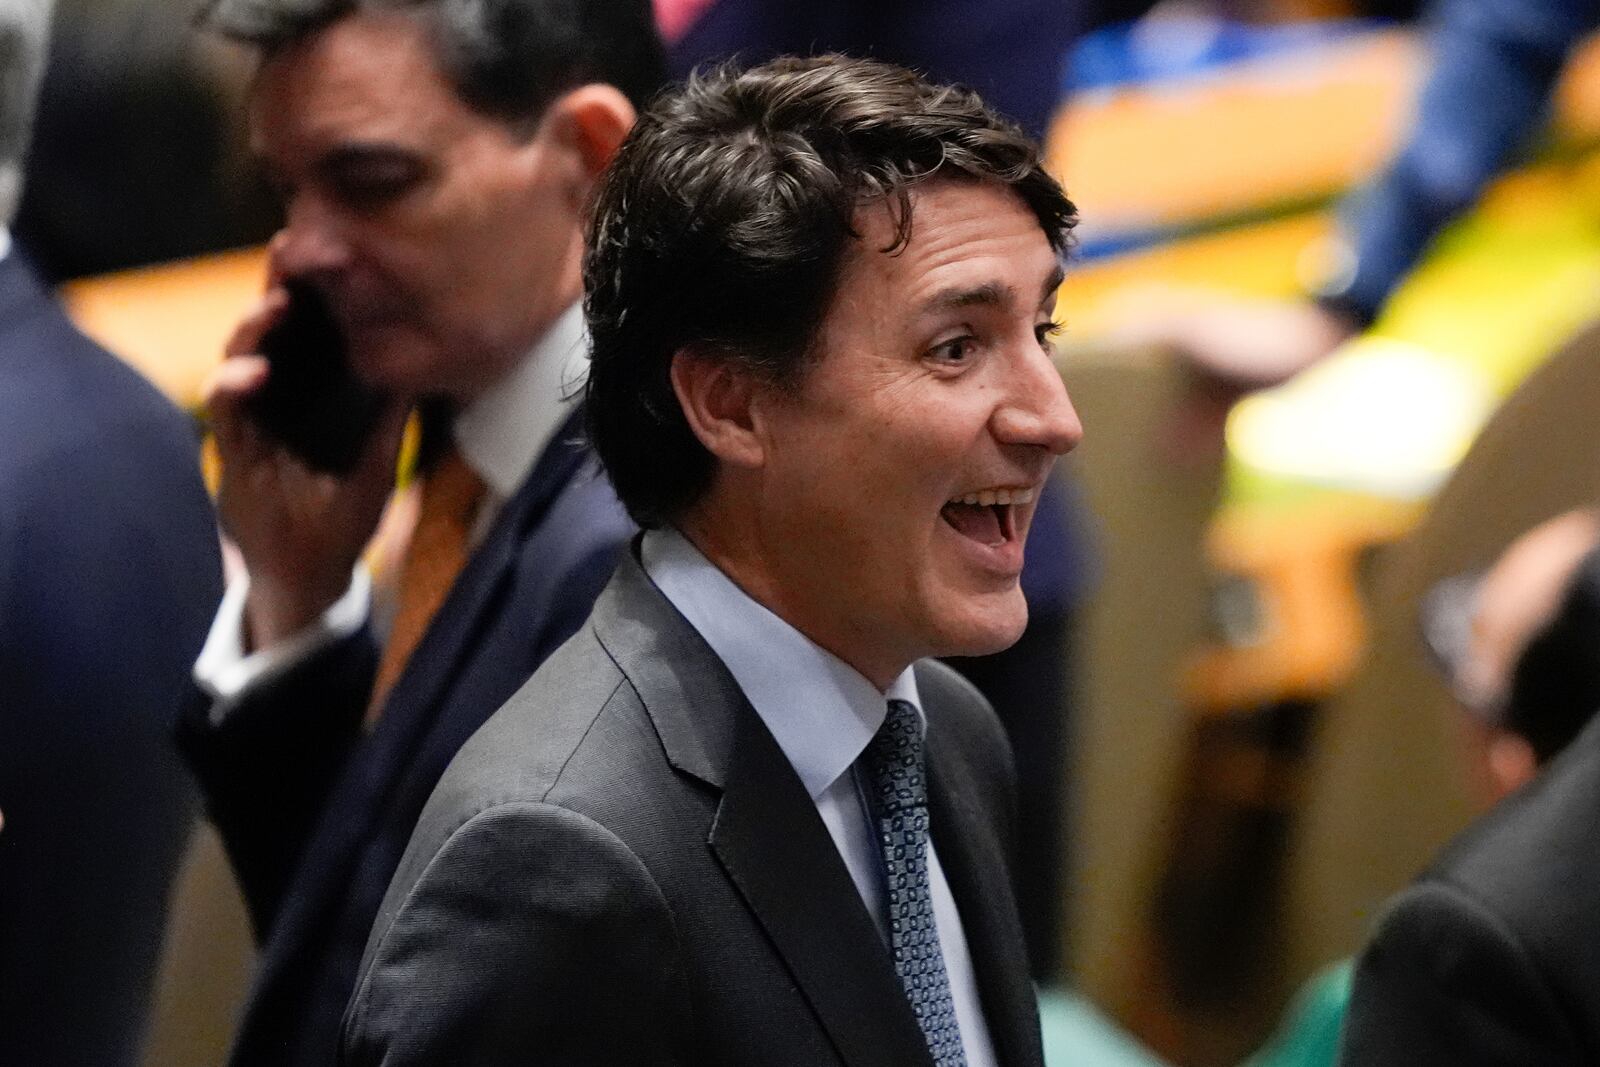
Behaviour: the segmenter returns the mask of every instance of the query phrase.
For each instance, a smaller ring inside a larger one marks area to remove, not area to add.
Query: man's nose
[[[312,204],[297,200],[287,205],[285,225],[274,235],[269,244],[269,257],[274,276],[285,278],[313,276],[339,270],[349,264],[350,248],[335,219]]]
[[[1083,434],[1082,426],[1051,355],[1045,351],[1030,337],[1027,346],[1012,364],[1011,380],[1007,384],[1007,401],[995,410],[994,421],[995,436],[1001,443],[1027,445],[1041,448],[1055,455],[1065,454],[1078,444]]]

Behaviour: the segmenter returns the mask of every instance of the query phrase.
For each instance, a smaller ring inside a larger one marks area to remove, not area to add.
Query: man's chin
[[[397,396],[416,396],[450,392],[449,383],[438,381],[441,359],[434,346],[422,344],[413,334],[396,329],[368,329],[350,340],[350,364],[356,376],[368,387]]]
[[[994,654],[1008,649],[1021,638],[1028,622],[1028,610],[1019,587],[1005,592],[972,598],[978,602],[968,605],[972,609],[946,621],[946,647],[940,656],[975,657]]]

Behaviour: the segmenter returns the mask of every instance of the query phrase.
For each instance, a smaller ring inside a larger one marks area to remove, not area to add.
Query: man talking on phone
[[[632,529],[620,504],[576,440],[587,345],[580,308],[582,221],[594,182],[662,75],[648,0],[215,0],[202,16],[206,27],[256,47],[261,57],[248,108],[252,149],[284,199],[285,223],[270,245],[271,284],[260,304],[238,327],[208,396],[223,469],[217,506],[247,574],[230,585],[195,673],[202,693],[179,733],[245,892],[262,958],[232,1053],[232,1064],[332,1064],[342,1015],[372,919],[428,793],[459,746],[583,620]],[[284,390],[291,362],[336,383],[340,359],[376,410],[368,432],[341,464],[312,462],[261,412],[275,371]],[[421,410],[422,440],[415,482],[390,503],[405,416]],[[404,547],[374,579],[360,561],[386,509]],[[320,303],[331,329],[289,329]]]

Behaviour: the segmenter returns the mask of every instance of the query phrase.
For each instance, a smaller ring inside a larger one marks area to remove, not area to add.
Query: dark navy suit
[[[360,726],[378,661],[378,643],[366,628],[246,694],[217,725],[209,721],[210,703],[197,692],[179,738],[205,790],[208,806],[240,878],[261,947],[261,964],[231,1057],[234,1065],[333,1064],[340,1026],[370,927],[425,801],[459,747],[585,619],[633,529],[587,450],[577,443],[582,414],[575,412],[537,461],[461,574],[390,695],[370,736]]]
[[[6,822],[0,837],[0,1063],[41,1067],[111,1067],[136,1063],[171,878],[191,824],[192,804],[184,771],[170,745],[170,729],[221,587],[215,521],[197,469],[197,439],[190,422],[136,372],[77,333],[19,253],[0,259],[0,807]]]

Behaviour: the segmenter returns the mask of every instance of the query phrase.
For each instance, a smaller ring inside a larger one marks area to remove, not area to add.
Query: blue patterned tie
[[[889,941],[896,970],[937,1067],[965,1067],[966,1062],[937,930],[930,889],[927,856],[929,823],[921,725],[916,707],[907,701],[889,700],[886,719],[864,753],[868,795],[884,865]]]

